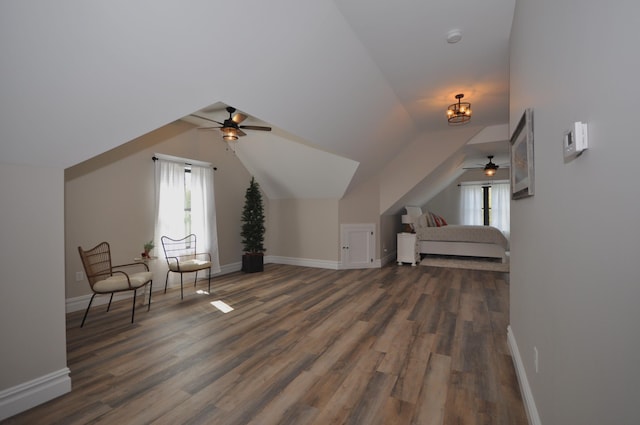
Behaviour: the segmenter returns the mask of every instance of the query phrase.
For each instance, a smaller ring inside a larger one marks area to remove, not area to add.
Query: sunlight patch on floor
[[[227,313],[234,310],[233,308],[224,302],[220,300],[217,300],[210,303],[219,310],[224,313]]]

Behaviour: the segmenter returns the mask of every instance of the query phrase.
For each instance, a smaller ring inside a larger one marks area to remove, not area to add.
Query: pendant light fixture
[[[468,102],[461,102],[461,100],[464,96],[464,94],[458,94],[454,97],[458,100],[457,103],[451,104],[447,109],[447,117],[449,125],[458,125],[463,124],[469,121],[472,115],[471,104]]]

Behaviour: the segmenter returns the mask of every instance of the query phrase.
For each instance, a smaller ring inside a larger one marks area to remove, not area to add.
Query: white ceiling
[[[515,0],[463,0],[453,1],[431,0],[400,0],[388,1],[350,0],[335,0],[336,4],[363,44],[418,128],[423,131],[438,131],[448,126],[443,114],[447,105],[456,102],[455,95],[462,92],[472,104],[474,125],[486,126],[508,122],[508,97],[509,91],[508,48]],[[453,44],[447,43],[447,34],[453,30],[459,30],[462,36],[461,42]]]
[[[218,102],[230,105],[275,127],[272,134],[254,132],[241,139],[235,150],[247,168],[268,188],[270,197],[339,197],[351,188],[382,177],[397,157],[412,159],[406,150],[420,144],[435,167],[455,156],[454,164],[480,163],[489,152],[474,145],[452,154],[452,149],[439,149],[446,157],[436,158],[430,153],[440,147],[461,146],[460,135],[470,138],[488,128],[497,128],[508,123],[508,46],[515,0],[456,1],[430,0],[315,0],[311,2],[238,0],[231,6],[221,0],[167,1],[152,5],[145,2],[81,2],[76,0],[0,2],[0,49],[3,59],[0,111],[0,162],[69,167]],[[473,119],[464,129],[448,128],[444,112],[457,93],[463,93],[474,109]],[[404,178],[402,192],[419,192],[428,176],[413,176],[414,182]],[[404,193],[381,193],[381,212],[386,213]],[[446,42],[448,32],[455,29],[461,30],[462,40],[455,45]],[[235,19],[220,19],[225,7],[232,7]]]
[[[515,0],[459,1],[435,1],[397,0],[390,2],[363,0],[334,0],[344,19],[366,51],[410,119],[410,125],[399,120],[397,124],[411,126],[412,134],[441,131],[450,128],[445,117],[446,106],[455,102],[455,94],[464,93],[464,100],[471,102],[473,111],[472,125],[497,129],[489,136],[470,142],[452,164],[444,165],[429,179],[425,179],[412,190],[414,202],[423,202],[433,195],[433,187],[439,188],[459,175],[461,168],[487,163],[487,155],[495,155],[494,163],[508,164],[508,148],[507,135],[509,82],[508,63],[508,46]],[[356,153],[343,146],[329,154],[325,145],[321,150],[311,141],[297,137],[278,128],[272,133],[246,131],[247,135],[232,146],[249,171],[256,176],[270,198],[312,197],[318,198],[343,196],[360,164],[380,164],[379,149],[358,148]],[[217,103],[201,109],[197,114],[222,122],[228,116],[223,103]],[[387,152],[398,150],[411,141],[389,137],[386,143],[392,147]],[[447,34],[458,30],[463,38],[456,44],[447,43]],[[251,117],[251,111],[242,111],[250,116],[243,124],[274,125]],[[208,126],[212,123],[187,117],[187,121],[199,126]],[[324,125],[332,126],[331,118],[313,117]],[[356,146],[353,141],[345,140],[345,145]],[[213,137],[222,137],[216,130]]]

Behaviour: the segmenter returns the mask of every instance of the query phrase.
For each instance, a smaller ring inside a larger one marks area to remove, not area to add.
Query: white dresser
[[[397,259],[398,265],[402,265],[404,263],[411,263],[412,266],[416,266],[419,261],[419,256],[417,248],[417,241],[415,233],[397,233]]]

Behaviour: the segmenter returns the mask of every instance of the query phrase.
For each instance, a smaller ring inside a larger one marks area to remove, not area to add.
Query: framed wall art
[[[512,199],[519,199],[534,195],[534,145],[533,122],[533,113],[531,109],[526,109],[519,122],[510,139],[511,163],[511,183]]]

